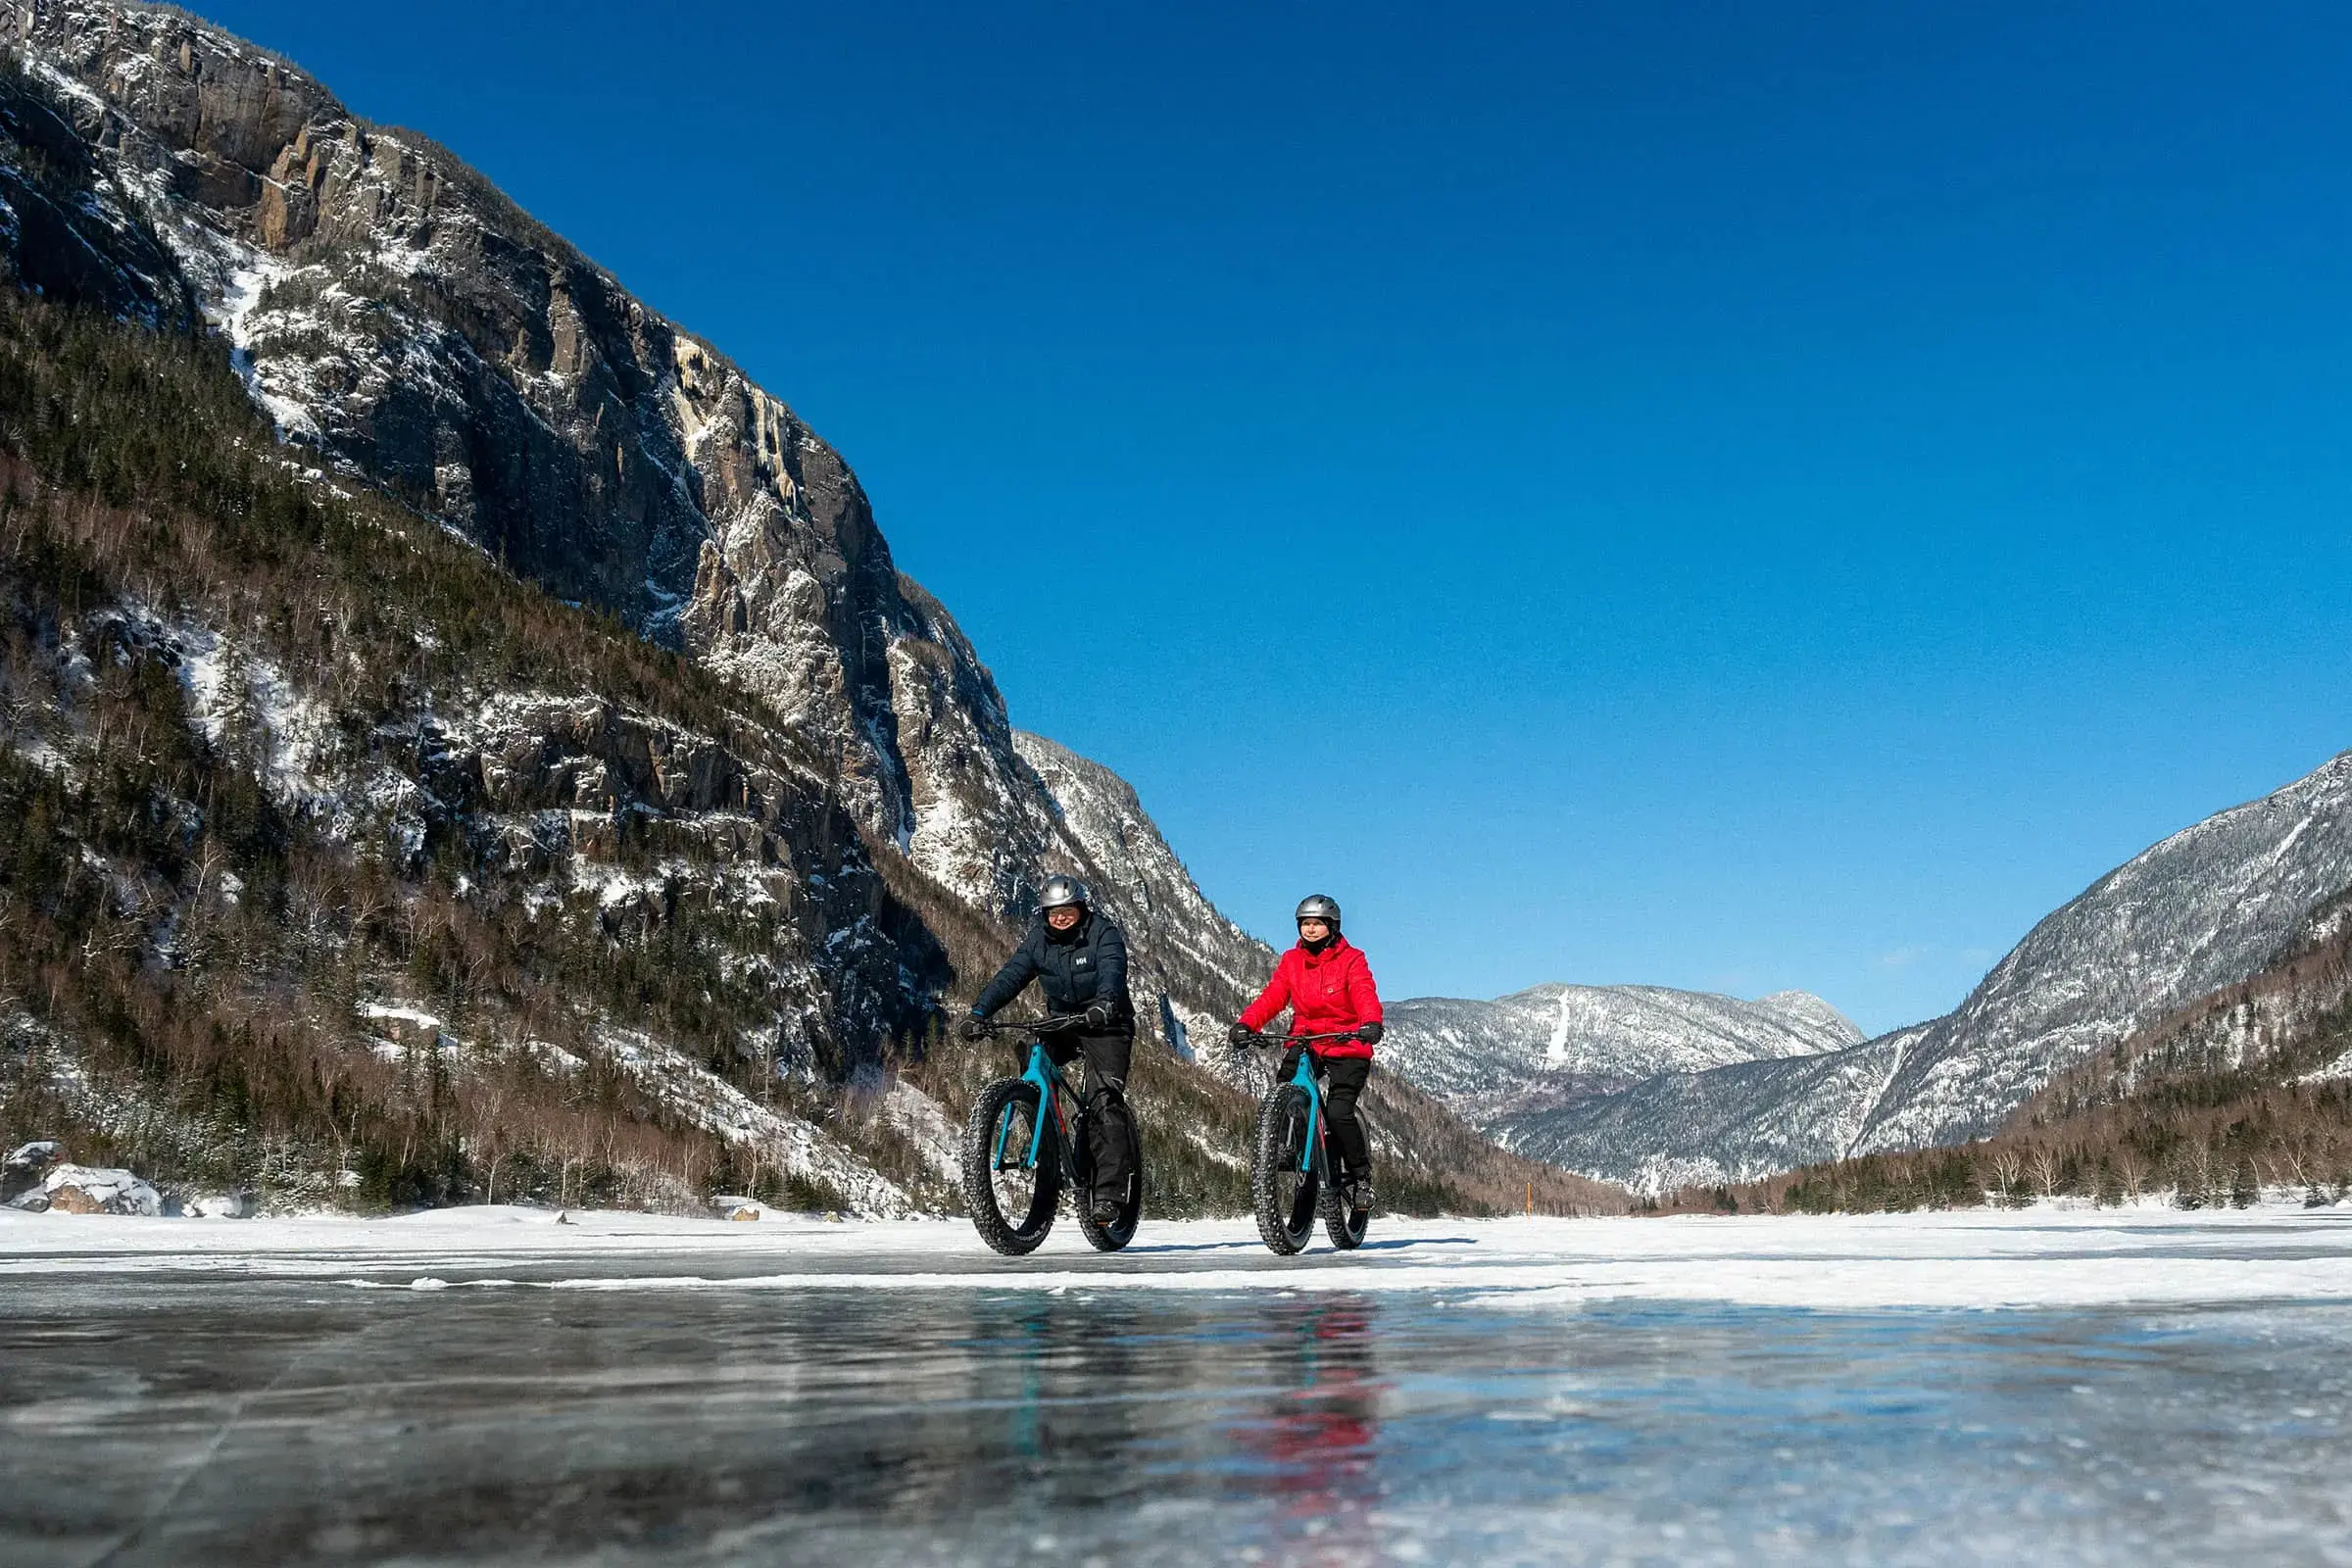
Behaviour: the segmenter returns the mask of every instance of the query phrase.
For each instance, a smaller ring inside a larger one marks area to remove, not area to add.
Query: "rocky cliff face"
[[[894,845],[948,896],[993,918],[1018,917],[1043,873],[1067,868],[1118,887],[1088,853],[1116,843],[1070,832],[1056,800],[1022,757],[994,680],[948,612],[897,569],[866,496],[842,457],[715,349],[663,318],[427,137],[360,121],[306,73],[176,11],[122,0],[22,7],[26,61],[72,121],[50,136],[104,173],[94,187],[143,223],[120,223],[109,285],[151,319],[198,311],[231,339],[250,388],[289,442],[313,450],[323,467],[386,486],[559,597],[605,607],[763,698],[835,778],[843,804],[878,844]],[[1189,978],[1183,1006],[1220,1008],[1251,959],[1195,890],[1164,881],[1119,909],[1145,954]],[[138,254],[139,233],[159,235],[168,256]]]
[[[1851,1154],[1954,1144],[1987,1134],[2055,1074],[2193,1001],[2263,971],[2352,880],[2352,753],[2267,797],[2219,813],[2150,848],[2038,923],[1951,1015],[1833,1054],[1656,1078],[1606,1101],[1508,1117],[1497,1127],[1510,1147],[1612,1179],[1656,1186],[1755,1179],[1779,1170]]]
[[[739,1180],[814,1202],[887,1214],[934,1198],[901,1139],[840,1119],[831,1092],[921,1028],[926,998],[949,983],[941,946],[891,893],[826,772],[760,704],[610,621],[561,605],[384,498],[328,484],[277,447],[219,346],[32,300],[0,288],[0,1133],[30,1125],[172,1179],[267,1186],[274,1195],[388,1205],[498,1195],[687,1205],[703,1185]],[[44,197],[89,212],[49,167]],[[0,78],[0,118],[15,120],[22,83]]]
[[[596,603],[758,691],[834,759],[845,799],[864,825],[953,891],[1000,912],[1016,906],[1052,841],[1050,806],[1016,757],[1002,696],[951,616],[898,571],[858,481],[839,455],[720,353],[658,315],[426,137],[361,122],[312,77],[265,53],[164,8],[93,0],[29,7],[28,60],[61,94],[81,142],[170,248],[202,312],[232,337],[251,385],[287,439],[397,492],[560,597]]]

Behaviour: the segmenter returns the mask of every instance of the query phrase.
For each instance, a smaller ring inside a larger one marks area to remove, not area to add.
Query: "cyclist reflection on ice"
[[[1356,1563],[1378,1554],[1370,1518],[1379,1494],[1376,1469],[1380,1404],[1387,1386],[1380,1378],[1373,1351],[1372,1303],[1363,1298],[1342,1298],[1284,1305],[1273,1342],[1270,1370],[1286,1385],[1270,1397],[1260,1418],[1240,1424],[1239,1439],[1262,1465],[1267,1491],[1283,1504],[1272,1522],[1283,1543],[1275,1561]]]

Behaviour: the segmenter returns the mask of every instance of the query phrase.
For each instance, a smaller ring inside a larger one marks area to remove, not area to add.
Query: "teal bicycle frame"
[[[1352,1031],[1309,1035],[1271,1036],[1259,1035],[1250,1037],[1252,1043],[1261,1046],[1281,1046],[1296,1051],[1298,1059],[1289,1082],[1303,1090],[1308,1103],[1307,1123],[1298,1169],[1303,1173],[1314,1174],[1323,1144],[1322,1091],[1315,1070],[1315,1058],[1310,1047],[1328,1042],[1354,1039]]]
[[[1022,1081],[1033,1084],[1039,1092],[1040,1113],[1033,1120],[1032,1136],[1021,1165],[1022,1169],[1035,1169],[1042,1152],[1043,1136],[1047,1125],[1046,1106],[1051,1106],[1053,1120],[1058,1135],[1066,1145],[1067,1133],[1060,1095],[1067,1087],[1047,1052],[1043,1040],[1032,1042],[1026,1066],[1019,1076]],[[999,1170],[1006,1168],[1004,1163],[1005,1144],[1010,1132],[1011,1118],[1007,1116],[1000,1120],[992,1161]]]
[[[1311,1052],[1301,1049],[1298,1053],[1298,1064],[1290,1082],[1303,1090],[1307,1098],[1308,1115],[1298,1167],[1301,1172],[1312,1173],[1321,1148],[1321,1091],[1313,1066],[1313,1057]]]

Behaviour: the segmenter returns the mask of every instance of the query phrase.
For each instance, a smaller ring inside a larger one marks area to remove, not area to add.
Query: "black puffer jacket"
[[[1134,1014],[1127,985],[1127,955],[1123,934],[1115,923],[1091,909],[1066,937],[1053,932],[1041,915],[1033,920],[1022,944],[977,998],[973,1011],[986,1018],[1010,1003],[1032,978],[1040,981],[1051,1015],[1079,1014],[1098,1000],[1111,1003],[1114,1030],[1132,1031]]]

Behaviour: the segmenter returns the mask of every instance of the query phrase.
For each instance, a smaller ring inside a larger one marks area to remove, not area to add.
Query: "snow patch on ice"
[[[1379,1250],[1280,1260],[1264,1253],[1248,1219],[1151,1223],[1125,1252],[1101,1258],[1065,1224],[1028,1264],[1009,1265],[985,1250],[966,1224],[930,1221],[834,1225],[769,1213],[759,1223],[575,1210],[561,1227],[547,1210],[466,1207],[386,1220],[259,1219],[232,1226],[122,1224],[0,1211],[0,1276],[98,1276],[158,1270],[218,1271],[228,1257],[248,1276],[339,1279],[406,1289],[422,1277],[458,1285],[507,1283],[524,1258],[561,1290],[648,1293],[761,1290],[991,1292],[1097,1291],[1442,1293],[1469,1306],[1556,1309],[1606,1300],[1717,1301],[1836,1311],[1928,1307],[2013,1310],[2163,1303],[2352,1300],[2352,1212],[2262,1206],[2248,1210],[1987,1210],[1937,1214],[1642,1219],[1375,1220]]]

